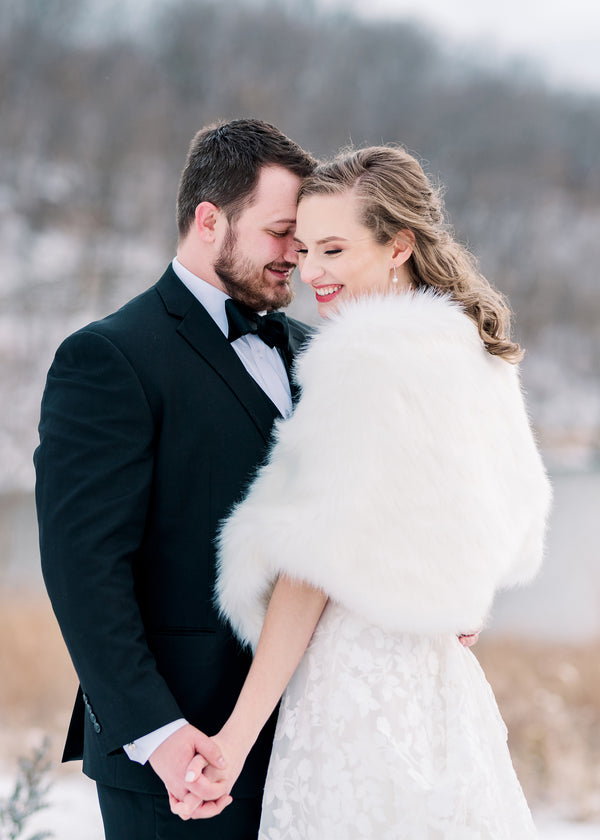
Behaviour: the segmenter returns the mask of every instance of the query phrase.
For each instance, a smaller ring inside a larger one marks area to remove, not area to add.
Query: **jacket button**
[[[94,730],[98,735],[102,730],[102,728],[100,724],[96,721],[93,725]]]

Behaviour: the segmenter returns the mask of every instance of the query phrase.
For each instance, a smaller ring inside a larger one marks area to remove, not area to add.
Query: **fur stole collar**
[[[259,470],[246,498],[238,504],[220,532],[217,596],[221,610],[244,643],[256,644],[274,581],[280,573],[312,583],[348,609],[392,633],[472,632],[482,626],[497,589],[529,581],[540,565],[551,491],[528,421],[516,367],[486,352],[474,325],[455,302],[431,291],[365,298],[347,305],[321,328],[297,363],[297,378],[303,394],[292,418],[278,424],[269,462]]]

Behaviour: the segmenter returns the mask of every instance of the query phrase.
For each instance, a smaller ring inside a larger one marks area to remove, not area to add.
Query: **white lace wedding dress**
[[[506,731],[492,692],[474,655],[453,636],[389,635],[336,604],[329,602],[307,651],[283,697],[264,796],[259,840],[464,840],[527,840],[537,835],[507,750]]]

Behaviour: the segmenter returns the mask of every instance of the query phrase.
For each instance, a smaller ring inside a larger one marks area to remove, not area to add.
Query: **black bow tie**
[[[245,334],[255,334],[270,347],[276,346],[285,352],[289,349],[289,327],[287,316],[282,312],[269,313],[263,316],[241,303],[232,299],[228,299],[225,304],[229,328],[228,339],[231,343]]]

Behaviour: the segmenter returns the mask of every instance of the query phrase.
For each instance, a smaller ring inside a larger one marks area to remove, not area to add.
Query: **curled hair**
[[[342,152],[331,161],[320,164],[301,186],[299,199],[316,194],[333,194],[351,190],[359,200],[361,221],[372,233],[376,241],[382,244],[389,244],[401,230],[411,230],[415,240],[411,256],[406,264],[414,288],[430,287],[451,295],[476,325],[483,343],[490,354],[499,356],[512,364],[522,359],[523,351],[510,337],[511,313],[507,301],[480,273],[473,255],[455,239],[447,222],[440,190],[434,187],[415,158],[402,148],[379,146]]]
[[[257,119],[239,119],[227,123],[219,122],[209,125],[198,131],[191,142],[185,166],[180,179],[177,200],[177,223],[180,236],[185,236],[192,224],[197,205],[205,201],[211,202],[224,212],[230,222],[234,221],[246,206],[251,204],[261,169],[269,165],[278,165],[304,179],[314,168],[315,160],[297,144],[272,125]]]

